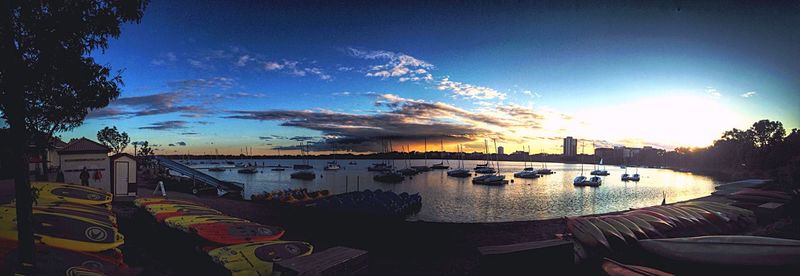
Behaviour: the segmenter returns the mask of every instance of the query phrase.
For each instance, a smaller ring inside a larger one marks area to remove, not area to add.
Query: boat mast
[[[424,138],[424,156],[425,160],[424,161],[424,165],[427,166],[427,158],[428,160],[427,151],[427,138]]]
[[[580,156],[579,161],[581,164],[581,176],[583,176],[583,166],[582,157],[584,156]],[[583,141],[581,143],[582,147],[580,148],[582,148],[581,155],[585,154],[584,153],[584,149],[585,145]]]
[[[497,170],[497,171],[498,176],[500,171],[499,156],[499,152],[497,150],[496,139],[493,138],[493,142],[496,153],[495,155]]]

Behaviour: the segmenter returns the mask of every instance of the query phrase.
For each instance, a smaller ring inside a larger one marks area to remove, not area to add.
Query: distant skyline
[[[439,150],[442,140],[447,151],[456,151],[456,144],[465,144],[467,151],[483,151],[485,139],[495,138],[510,153],[530,144],[535,152],[562,153],[562,139],[568,135],[587,142],[586,153],[592,153],[594,146],[652,146],[669,149],[681,146],[707,146],[730,128],[746,128],[759,119],[780,120],[787,129],[800,127],[800,21],[798,4],[750,5],[718,7],[702,3],[656,3],[650,6],[551,2],[544,4],[527,4],[376,2],[369,1],[333,4],[320,1],[235,2],[151,1],[140,24],[124,26],[121,36],[104,52],[95,53],[96,60],[122,72],[125,85],[119,99],[106,108],[92,112],[82,127],[60,135],[66,140],[83,136],[94,139],[97,131],[108,125],[129,133],[132,141],[150,140],[164,154],[240,153],[247,146],[256,154],[296,153],[297,144],[310,141],[313,150],[336,149],[361,152],[378,151],[382,138],[391,137],[396,151],[406,146],[421,151],[426,138],[429,150]]]

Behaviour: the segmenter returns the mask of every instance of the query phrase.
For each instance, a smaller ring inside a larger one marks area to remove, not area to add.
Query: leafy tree
[[[766,120],[761,120],[753,124],[749,130],[753,138],[754,144],[758,147],[766,147],[778,144],[783,140],[786,133],[781,122],[777,121],[771,121],[764,119]]]
[[[148,0],[72,0],[68,1],[26,0],[0,0],[0,84],[0,114],[9,126],[9,137],[12,162],[10,170],[14,173],[19,254],[19,271],[23,274],[34,274],[33,261],[33,238],[31,224],[32,198],[30,185],[27,174],[27,154],[25,150],[31,142],[49,141],[51,135],[56,132],[69,130],[81,124],[89,110],[103,107],[119,95],[119,86],[123,84],[119,74],[111,75],[111,69],[96,63],[90,55],[94,49],[106,49],[109,37],[118,37],[122,23],[140,21]],[[39,134],[47,138],[36,139]]]
[[[138,155],[141,156],[150,156],[154,155],[154,150],[149,146],[149,142],[145,141],[141,142],[139,142],[138,145],[140,146]]]
[[[123,151],[127,146],[130,141],[128,134],[125,132],[120,133],[115,126],[112,128],[106,127],[99,131],[98,130],[97,137],[98,141],[112,149],[114,153],[119,153]]]

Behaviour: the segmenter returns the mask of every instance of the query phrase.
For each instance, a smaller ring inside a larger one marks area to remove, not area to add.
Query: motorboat
[[[602,183],[602,178],[599,176],[592,176],[589,180],[587,185],[593,187],[597,187],[601,185]]]
[[[238,170],[238,173],[250,174],[254,174],[258,172],[257,171],[256,167],[252,166],[247,166],[249,167],[245,167]]]
[[[324,168],[324,170],[338,170],[341,168],[339,164],[335,161],[330,161],[332,162],[328,162]]]
[[[308,180],[312,180],[316,178],[316,174],[314,172],[306,170],[301,170],[303,171],[298,171],[291,174],[289,178],[295,179]]]

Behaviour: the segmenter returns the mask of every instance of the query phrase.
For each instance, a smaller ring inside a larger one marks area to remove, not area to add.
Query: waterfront
[[[423,198],[422,210],[408,220],[444,222],[500,222],[534,220],[612,212],[660,204],[662,200],[662,192],[666,193],[667,203],[692,199],[709,195],[719,183],[709,177],[663,169],[639,168],[642,179],[638,182],[624,182],[619,179],[625,170],[616,166],[605,166],[612,175],[604,177],[603,185],[597,188],[572,186],[572,179],[580,174],[581,164],[547,163],[547,167],[558,173],[535,179],[514,179],[513,183],[503,186],[472,185],[471,178],[458,178],[448,177],[445,170],[435,170],[417,175],[398,184],[387,184],[373,181],[374,172],[367,172],[366,167],[378,160],[355,160],[357,165],[348,165],[349,160],[338,160],[343,167],[340,171],[322,171],[326,160],[310,160],[318,177],[309,181],[291,179],[290,175],[293,171],[290,167],[284,171],[272,171],[268,167],[260,168],[257,174],[239,174],[235,168],[220,172],[202,170],[210,175],[223,180],[245,183],[244,197],[267,191],[298,188],[313,190],[327,189],[336,194],[355,190],[378,189],[421,194]],[[514,172],[522,170],[524,162],[500,162],[500,173],[512,180]],[[282,159],[277,160],[259,159],[255,160],[237,160],[237,162],[290,166],[302,161]],[[219,160],[193,160],[193,167],[208,168],[216,165],[208,164]],[[482,161],[465,161],[465,167],[470,169]],[[584,174],[588,176],[594,165],[584,164]],[[425,160],[410,160],[411,166],[423,165]],[[406,160],[395,160],[397,167],[404,168]],[[428,166],[440,160],[427,160]],[[629,168],[628,173],[633,174],[637,168]],[[450,160],[451,167],[456,165],[456,160]],[[536,163],[534,167],[541,167],[542,163]]]

